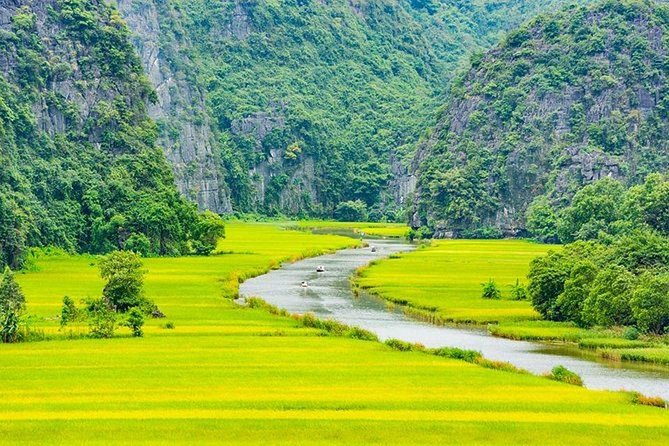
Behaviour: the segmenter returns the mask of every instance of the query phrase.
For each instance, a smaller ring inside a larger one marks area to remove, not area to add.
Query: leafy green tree
[[[646,272],[639,277],[639,284],[634,291],[631,298],[630,303],[631,310],[637,326],[641,331],[649,333],[662,334],[669,328],[669,274],[659,274],[651,272]]]
[[[142,255],[144,257],[148,257],[151,253],[151,243],[148,237],[141,233],[132,233],[125,242],[123,249],[129,251]]]
[[[582,310],[585,300],[589,296],[592,282],[596,276],[598,268],[592,261],[586,259],[572,265],[569,277],[564,281],[564,288],[561,294],[557,297],[552,312],[552,317],[556,320],[573,321],[580,325],[585,325],[587,324],[582,315]]]
[[[26,303],[25,298],[9,267],[5,267],[4,273],[0,282],[0,337],[4,343],[8,343],[17,342],[19,338],[20,318],[25,310]]]
[[[135,253],[127,251],[115,251],[101,259],[99,265],[101,277],[107,281],[103,291],[104,298],[108,301],[110,306],[121,312],[125,312],[134,307],[140,306],[144,299],[143,294],[144,274],[143,265],[140,257]]]
[[[642,224],[646,224],[652,228],[666,235],[669,235],[669,182],[666,177],[658,173],[648,175],[643,184],[631,188],[626,192],[624,209],[627,219]]]
[[[220,239],[225,237],[225,224],[221,217],[209,211],[205,211],[201,215],[199,220],[195,227],[193,241],[193,247],[196,253],[200,255],[209,255],[215,250]]]
[[[21,314],[24,310],[25,312],[26,304],[25,297],[19,285],[16,281],[13,273],[9,267],[6,266],[0,282],[0,314],[13,313]]]
[[[615,238],[607,255],[610,262],[619,264],[634,272],[638,273],[646,269],[653,268],[661,268],[669,265],[669,239],[656,231],[648,229],[636,229]]]
[[[526,213],[526,225],[528,230],[534,237],[543,242],[548,243],[555,243],[559,242],[558,231],[557,233],[558,218],[553,207],[548,199],[544,196],[538,196],[530,205]]]
[[[359,200],[347,201],[340,203],[337,206],[334,212],[335,218],[340,221],[367,221],[367,206],[363,201]]]
[[[590,325],[611,326],[622,326],[634,324],[630,303],[630,299],[635,288],[637,280],[635,276],[624,267],[619,265],[609,265],[598,271],[593,281],[590,292],[583,305],[581,318]]]
[[[548,255],[534,259],[530,264],[528,292],[533,306],[544,318],[551,320],[560,320],[559,315],[555,311],[556,304],[559,296],[563,293],[565,282],[570,274],[570,260],[563,252],[549,252]]]
[[[585,240],[596,239],[601,232],[610,232],[610,226],[621,218],[621,205],[625,190],[623,186],[619,181],[607,177],[581,188],[575,195],[570,205],[564,210],[558,223],[558,236],[564,242],[570,242],[576,240]]]

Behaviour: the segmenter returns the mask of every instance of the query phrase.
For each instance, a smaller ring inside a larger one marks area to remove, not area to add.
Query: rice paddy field
[[[518,281],[524,283],[531,259],[557,247],[520,240],[439,240],[414,252],[406,253],[377,263],[360,271],[356,281],[359,286],[388,300],[432,313],[445,322],[483,323],[533,320],[539,317],[527,301],[509,300],[510,287]],[[482,284],[492,278],[502,290],[503,298],[499,300],[481,299]]]
[[[573,324],[539,320],[539,315],[533,310],[529,301],[510,300],[510,287],[518,281],[525,282],[530,260],[560,246],[543,245],[521,240],[440,240],[420,249],[377,262],[359,271],[354,283],[359,287],[386,300],[406,306],[406,313],[421,319],[437,323],[460,323],[489,324],[488,329],[493,335],[517,340],[540,341],[559,341],[577,344],[582,348],[595,351],[601,357],[615,361],[645,362],[660,365],[669,365],[669,338],[655,336],[631,341],[624,338],[624,330],[588,329],[580,328]],[[482,285],[492,278],[502,290],[502,300],[482,299]]]
[[[205,258],[147,259],[146,292],[169,318],[150,322],[144,338],[131,338],[122,334],[111,340],[76,339],[0,345],[0,387],[2,391],[0,444],[310,444],[565,444],[660,444],[669,441],[669,411],[633,404],[630,393],[596,392],[534,376],[484,368],[457,360],[436,357],[419,352],[399,352],[380,343],[330,336],[315,329],[304,328],[292,318],[273,316],[264,310],[240,307],[230,300],[240,279],[278,266],[280,262],[356,244],[354,239],[283,230],[275,225],[234,223],[227,227],[228,238],[220,243],[221,255]],[[55,255],[38,258],[35,270],[19,276],[37,327],[56,333],[56,316],[64,294],[77,299],[102,292],[95,257]],[[174,322],[174,329],[162,328],[167,320]]]

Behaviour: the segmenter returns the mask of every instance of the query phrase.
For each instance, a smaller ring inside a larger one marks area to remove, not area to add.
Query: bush
[[[5,267],[4,273],[0,282],[0,337],[3,343],[12,343],[19,341],[19,332],[21,321],[21,316],[25,309],[25,298],[9,267]]]
[[[627,327],[624,332],[623,336],[625,339],[633,341],[639,339],[640,335],[640,334],[639,330],[635,327]]]
[[[482,298],[487,299],[501,299],[501,293],[499,289],[493,279],[489,279],[489,281],[481,285],[483,289],[482,292]]]
[[[86,301],[87,306],[86,309],[88,316],[90,331],[90,336],[97,338],[110,338],[114,335],[116,320],[116,314],[115,309],[112,305],[106,298],[102,297],[102,298]]]
[[[517,279],[515,284],[511,285],[510,295],[512,300],[520,301],[528,299],[528,293],[526,287],[520,283],[518,279]]]
[[[555,366],[552,370],[548,377],[553,380],[562,382],[573,385],[579,386],[583,386],[583,382],[580,376],[573,372],[562,366]]]
[[[126,325],[131,328],[134,337],[143,337],[143,332],[142,328],[144,324],[144,315],[140,309],[136,308],[132,308],[129,313]]]
[[[79,310],[76,306],[73,300],[68,296],[64,296],[63,301],[63,305],[61,310],[61,314],[60,323],[61,328],[66,326],[70,322],[77,320],[79,316]]]

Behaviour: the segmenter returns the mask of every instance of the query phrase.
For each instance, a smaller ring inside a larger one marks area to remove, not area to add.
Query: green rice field
[[[41,256],[32,271],[18,276],[27,297],[34,327],[55,335],[54,340],[0,346],[0,387],[2,391],[0,444],[302,444],[480,444],[600,445],[661,444],[669,441],[669,411],[633,404],[630,393],[596,392],[534,376],[484,368],[458,360],[441,358],[418,352],[399,352],[380,343],[332,336],[315,329],[304,328],[293,318],[273,316],[265,310],[239,307],[232,301],[238,280],[279,265],[283,261],[358,244],[354,239],[283,230],[276,224],[228,224],[227,239],[220,243],[220,256],[147,259],[146,293],[168,315],[167,319],[150,321],[144,338],[132,338],[123,332],[112,340],[58,339],[56,314],[65,293],[75,299],[99,295],[102,288],[94,256]],[[511,281],[521,272],[521,260],[541,247],[522,243],[508,250],[511,259],[504,280]],[[163,328],[166,321],[174,322],[174,329]]]

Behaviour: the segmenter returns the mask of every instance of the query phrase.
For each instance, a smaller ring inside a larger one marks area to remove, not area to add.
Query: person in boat
[[[325,272],[325,267],[321,265],[319,265],[316,269],[317,272],[322,273],[320,272]]]
[[[301,286],[301,287],[306,288],[309,286],[307,282],[308,281],[302,281]]]

